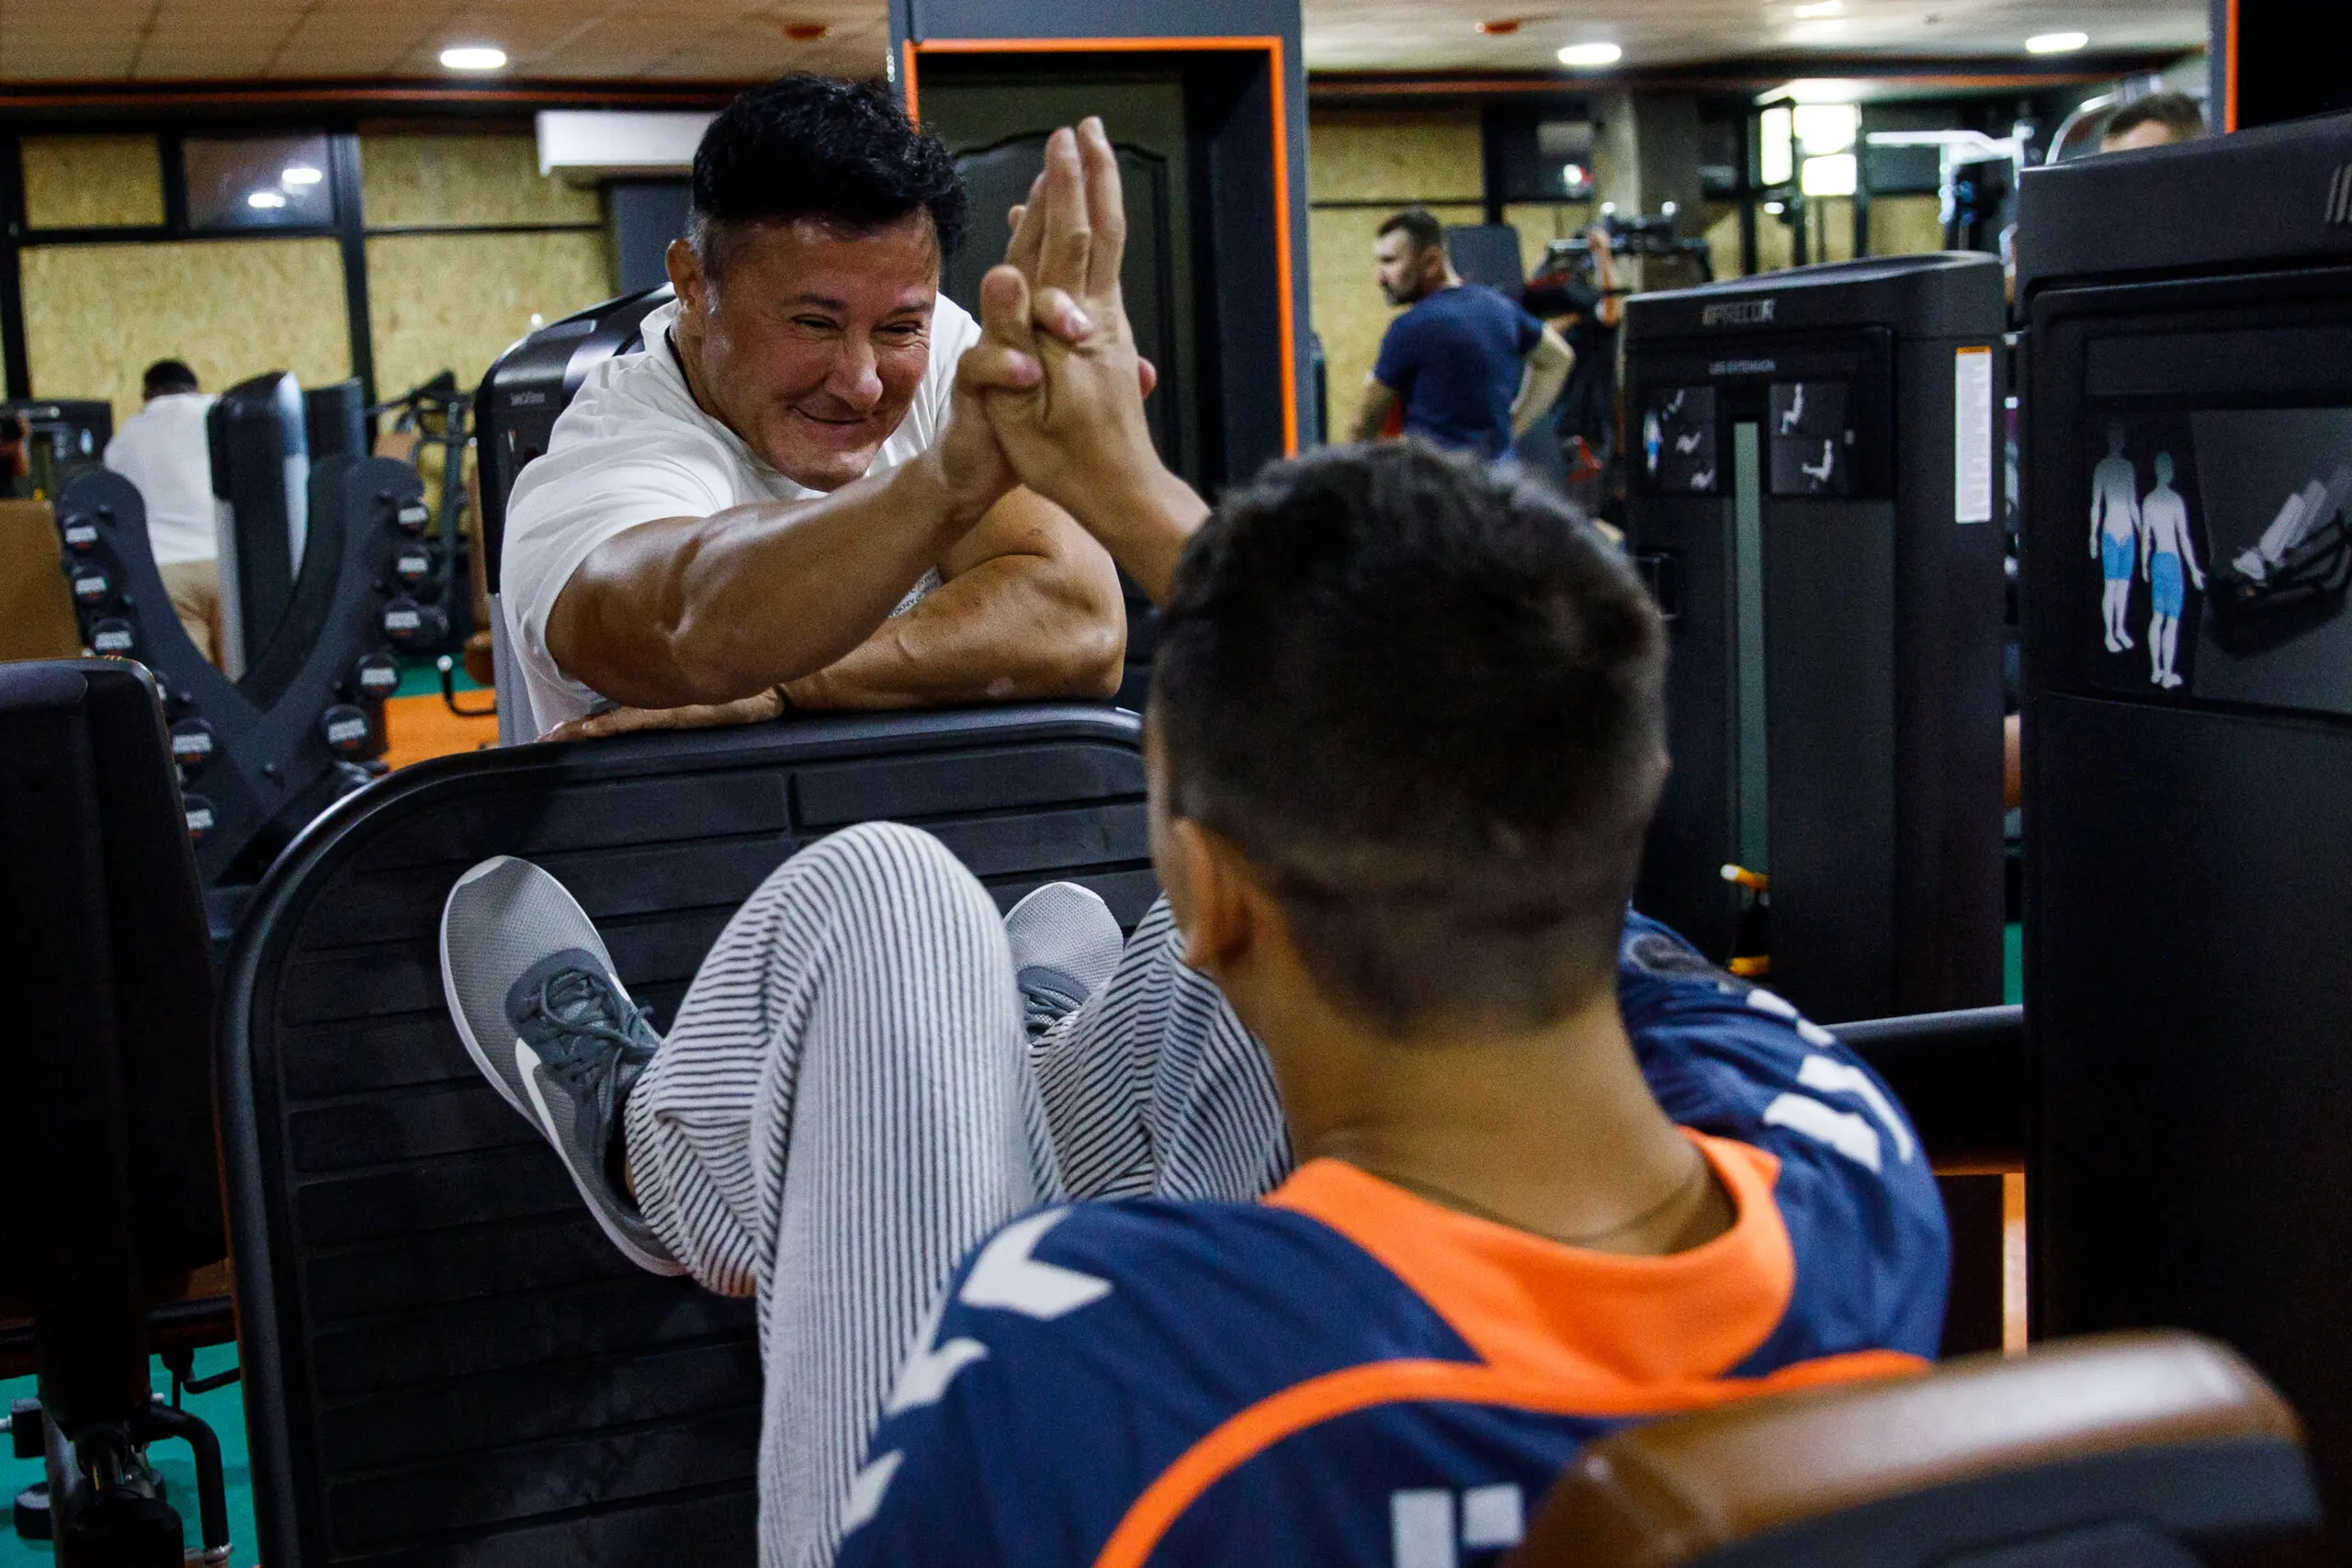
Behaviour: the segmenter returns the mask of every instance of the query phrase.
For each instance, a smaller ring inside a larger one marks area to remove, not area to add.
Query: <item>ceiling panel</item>
[[[510,76],[622,80],[638,76],[754,80],[798,68],[878,74],[888,42],[884,6],[871,0],[0,0],[0,80],[438,76],[437,52],[451,42],[495,42],[511,55]],[[1550,69],[1562,44],[1603,39],[1623,46],[1623,70],[1667,68],[1761,56],[1887,55],[2021,59],[2026,36],[2060,29],[2088,32],[2095,49],[2122,51],[2197,48],[2205,39],[2206,0],[1643,0],[1545,6],[1538,0],[1306,0],[1306,62],[1317,70]],[[785,32],[793,23],[825,25],[824,39],[796,41]],[[1482,35],[1480,21],[1518,21],[1516,30]]]

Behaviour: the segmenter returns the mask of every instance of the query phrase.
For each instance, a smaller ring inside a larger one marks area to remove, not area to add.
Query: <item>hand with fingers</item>
[[[1005,263],[990,271],[982,282],[982,339],[959,367],[958,395],[978,400],[1019,480],[1060,506],[1098,536],[1156,601],[1163,597],[1178,552],[1206,509],[1159,460],[1143,408],[1154,377],[1136,349],[1118,280],[1126,237],[1116,157],[1099,119],[1089,118],[1075,131],[1058,129],[1047,141],[1046,166],[1024,206],[1014,209],[1014,231]]]

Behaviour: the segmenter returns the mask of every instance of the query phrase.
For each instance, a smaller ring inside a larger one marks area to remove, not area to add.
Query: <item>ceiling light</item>
[[[1621,46],[1612,42],[1589,42],[1565,46],[1558,51],[1557,57],[1562,64],[1577,68],[1590,68],[1604,67],[1617,63],[1623,57],[1623,51]]]
[[[1807,197],[1852,197],[1858,188],[1858,159],[1850,152],[1805,158],[1801,168],[1801,191]]]
[[[1572,163],[1563,165],[1563,186],[1572,188],[1583,187],[1589,183],[1589,171],[1583,165]]]
[[[1792,15],[1798,19],[1816,19],[1839,16],[1844,11],[1844,0],[1816,0],[1816,3],[1800,5],[1794,7]]]
[[[249,194],[247,200],[250,207],[261,209],[276,209],[285,208],[288,204],[286,196],[277,191],[267,190],[257,190]]]
[[[1794,108],[1793,128],[1796,138],[1810,157],[1846,152],[1853,146],[1859,130],[1860,110],[1851,104],[1801,103]]]
[[[2088,35],[2081,30],[2037,35],[2027,39],[2025,45],[2027,51],[2037,54],[2063,53],[2081,50],[2089,42]]]
[[[448,70],[469,72],[490,72],[503,69],[509,62],[505,51],[494,46],[480,45],[447,47],[439,55],[440,63]]]
[[[312,166],[298,164],[288,166],[281,172],[281,183],[289,187],[299,187],[313,186],[321,183],[323,177],[322,171]]]
[[[1786,209],[1785,203],[1778,200],[1774,200],[1764,203],[1764,211],[1770,215],[1777,217],[1784,214]]]

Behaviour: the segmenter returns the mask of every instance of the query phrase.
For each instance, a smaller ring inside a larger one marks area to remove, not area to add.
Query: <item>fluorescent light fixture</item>
[[[304,187],[320,184],[323,178],[322,172],[314,167],[303,164],[288,165],[281,174],[281,183],[288,187]]]
[[[2081,50],[2089,43],[2089,36],[2078,30],[2038,35],[2027,39],[2025,46],[2029,52],[2038,54],[2062,53]]]
[[[1852,197],[1858,189],[1858,159],[1851,152],[1806,158],[1802,165],[1801,190],[1810,197]]]
[[[1792,108],[1785,104],[1765,108],[1760,117],[1759,175],[1763,186],[1771,186],[1785,185],[1794,176]]]
[[[1623,59],[1623,47],[1613,42],[1597,41],[1565,46],[1556,52],[1561,64],[1576,68],[1599,68],[1614,64]]]
[[[1799,20],[1817,19],[1840,16],[1844,10],[1844,0],[1816,0],[1816,3],[1797,5],[1792,11],[1792,16]]]
[[[247,200],[249,206],[260,209],[283,209],[288,204],[287,197],[279,192],[271,190],[257,190],[249,194]]]
[[[1848,152],[1854,145],[1859,130],[1860,110],[1851,104],[1800,103],[1793,110],[1793,132],[1808,157]]]
[[[494,46],[481,45],[462,45],[444,49],[439,55],[440,64],[452,71],[486,72],[501,70],[508,63],[508,58],[504,51]]]

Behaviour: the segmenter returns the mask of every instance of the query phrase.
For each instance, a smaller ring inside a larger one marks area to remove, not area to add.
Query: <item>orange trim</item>
[[[910,123],[920,126],[919,100],[916,78],[916,46],[913,39],[902,40],[902,88],[907,116]]]
[[[1439,77],[1360,80],[1342,73],[1320,73],[1309,78],[1309,99],[1521,94],[1558,96],[1584,95],[1600,90],[1750,91],[1788,80],[1786,71],[1768,76],[1591,76],[1533,78]],[[1949,90],[2030,89],[2109,81],[2119,73],[2113,69],[2076,72],[1920,75],[1873,73],[1859,67],[1826,73],[1839,77],[1864,75],[1902,88],[1927,87]]]
[[[967,55],[1032,53],[1263,51],[1269,55],[1272,159],[1277,199],[1274,219],[1283,455],[1294,456],[1300,449],[1291,190],[1286,111],[1283,41],[1279,36],[1223,36],[1193,38],[1180,37],[905,40],[903,94],[910,120],[918,110],[917,60],[922,54]]]
[[[2223,130],[2227,133],[2237,131],[2239,118],[2240,0],[2227,0],[2225,28]]]
[[[1516,1375],[1481,1365],[1430,1360],[1395,1360],[1346,1369],[1292,1386],[1234,1415],[1191,1447],[1132,1504],[1097,1557],[1095,1568],[1142,1568],[1174,1523],[1216,1482],[1275,1444],[1313,1426],[1379,1405],[1417,1401],[1507,1406],[1554,1415],[1634,1417],[1712,1406],[1746,1397],[1836,1382],[1924,1372],[1928,1362],[1894,1351],[1864,1351],[1798,1363],[1759,1380],[1707,1380],[1637,1388],[1609,1378],[1584,1384]]]
[[[1623,1255],[1578,1248],[1441,1206],[1336,1159],[1311,1160],[1265,1201],[1326,1224],[1387,1269],[1459,1334],[1481,1362],[1498,1372],[1559,1385],[1636,1390],[1722,1377],[1763,1344],[1786,1314],[1796,1276],[1792,1247],[1774,1195],[1781,1163],[1765,1150],[1683,1130],[1719,1179],[1736,1211],[1731,1227],[1700,1246],[1665,1256]]]

